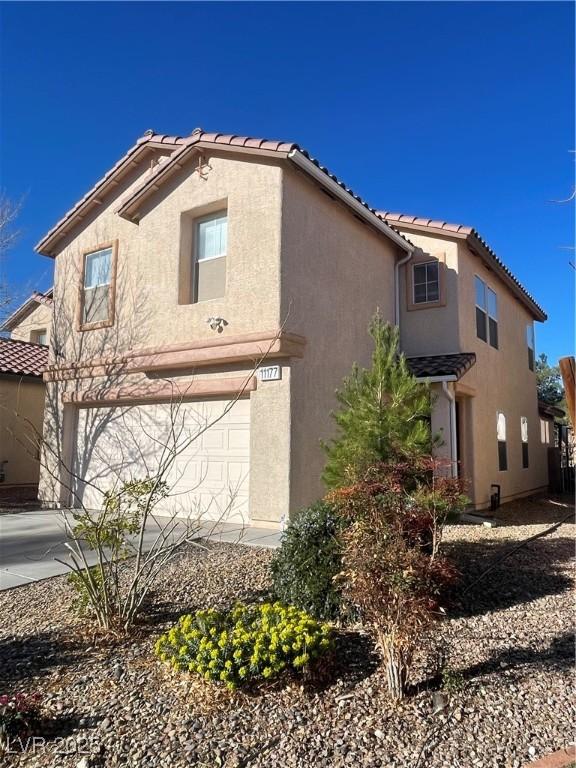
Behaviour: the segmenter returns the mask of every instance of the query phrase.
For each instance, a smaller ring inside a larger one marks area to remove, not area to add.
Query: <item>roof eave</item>
[[[496,256],[480,237],[474,229],[466,238],[466,242],[475,253],[492,269],[497,272],[500,277],[507,285],[512,292],[524,305],[531,313],[534,319],[538,321],[543,322],[547,320],[547,315],[529,295],[521,288],[513,277],[508,272],[507,268],[499,263]]]
[[[84,218],[89,214],[94,207],[101,205],[102,200],[127,172],[132,167],[138,163],[144,155],[151,150],[160,149],[175,149],[181,145],[154,141],[151,137],[144,136],[139,139],[115,165],[94,186],[86,195],[67,212],[64,216],[35,246],[35,250],[42,255],[55,258],[58,243]]]
[[[37,301],[34,295],[32,295],[9,316],[0,327],[0,331],[5,332],[10,332],[32,312],[38,302]]]
[[[298,167],[308,174],[317,182],[350,208],[359,216],[377,229],[405,252],[409,254],[414,252],[415,246],[399,233],[379,216],[376,211],[363,202],[342,184],[337,181],[332,175],[308,158],[300,149],[293,149],[287,156]]]

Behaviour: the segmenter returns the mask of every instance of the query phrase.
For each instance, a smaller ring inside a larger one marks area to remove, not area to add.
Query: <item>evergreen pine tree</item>
[[[323,445],[328,457],[323,476],[326,486],[331,489],[343,486],[358,479],[371,464],[381,461],[403,461],[431,452],[432,442],[429,420],[431,411],[430,390],[428,385],[418,382],[409,370],[405,358],[399,351],[399,329],[384,321],[378,312],[370,323],[369,331],[375,345],[370,368],[363,369],[354,363],[351,374],[344,379],[342,389],[336,392],[341,408],[332,414],[338,429],[338,435],[329,443]]]

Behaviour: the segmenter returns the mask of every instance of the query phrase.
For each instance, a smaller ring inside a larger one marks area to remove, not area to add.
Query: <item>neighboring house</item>
[[[324,493],[320,477],[325,458],[319,442],[333,435],[334,393],[354,361],[367,366],[373,349],[366,329],[377,307],[386,320],[400,323],[403,343],[416,373],[445,383],[444,390],[483,406],[462,409],[459,431],[467,435],[463,470],[472,472],[473,502],[485,506],[492,482],[499,482],[506,497],[546,486],[546,468],[530,437],[537,428],[536,381],[523,374],[528,362],[525,341],[502,328],[509,313],[528,318],[544,315],[506,271],[489,273],[483,261],[478,271],[498,293],[502,362],[495,362],[467,328],[475,323],[474,272],[462,249],[460,270],[446,257],[450,291],[439,278],[435,299],[433,273],[411,272],[411,259],[421,259],[428,241],[403,235],[294,144],[195,131],[185,138],[147,133],[37,245],[38,252],[56,259],[54,296],[55,314],[44,433],[48,449],[39,492],[46,504],[101,505],[104,491],[122,479],[146,477],[170,436],[175,409],[186,430],[224,416],[180,455],[168,479],[174,496],[163,504],[194,514],[198,508],[213,518],[232,505],[230,518],[265,525],[277,524]],[[507,397],[501,404],[484,398],[482,378],[494,374],[526,404],[516,423]],[[401,283],[406,271],[417,276],[416,304],[422,294],[445,311],[413,312]],[[445,402],[438,398],[432,425],[444,427],[444,453],[455,459],[458,451]],[[528,417],[529,465],[517,479],[514,429]],[[496,410],[506,415],[508,470],[497,470]],[[448,232],[440,236],[451,255],[460,248]],[[487,333],[493,333],[493,318],[486,318]]]
[[[0,338],[0,500],[24,500],[36,498],[39,478],[39,439],[43,426],[45,388],[42,375],[48,361],[48,347],[20,340]]]
[[[548,486],[547,451],[541,441],[535,368],[534,321],[546,321],[545,313],[473,228],[462,225],[381,211],[381,217],[398,229],[419,249],[401,269],[401,331],[402,347],[409,360],[414,356],[418,375],[430,375],[437,397],[432,422],[433,432],[442,431],[445,446],[439,451],[450,458],[457,457],[460,474],[468,480],[468,493],[477,508],[489,506],[491,495],[499,489],[501,502],[543,490]]]
[[[52,317],[53,288],[44,293],[35,292],[5,320],[0,329],[1,331],[10,333],[10,338],[24,341],[28,341],[48,347],[50,340]]]

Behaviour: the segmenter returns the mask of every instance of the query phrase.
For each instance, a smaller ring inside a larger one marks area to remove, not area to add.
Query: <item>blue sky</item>
[[[17,291],[47,287],[51,280],[51,261],[32,252],[36,242],[88,189],[146,129],[186,135],[195,128],[297,141],[374,206],[474,225],[550,315],[547,324],[537,326],[537,347],[554,359],[573,350],[573,252],[561,248],[574,244],[573,206],[551,202],[570,196],[574,178],[574,6],[570,3],[539,2],[487,3],[131,3],[3,3],[1,10],[1,186],[13,200],[25,196],[19,224],[23,233],[6,266],[7,277]]]

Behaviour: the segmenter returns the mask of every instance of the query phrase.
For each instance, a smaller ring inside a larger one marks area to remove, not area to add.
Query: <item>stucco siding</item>
[[[1,376],[0,381],[0,463],[6,462],[4,466],[5,475],[4,486],[32,485],[39,483],[39,465],[36,447],[38,443],[35,435],[42,433],[44,402],[44,386],[42,381],[22,378]]]
[[[335,393],[354,362],[368,366],[373,345],[368,335],[368,323],[378,308],[385,319],[394,322],[394,265],[397,251],[395,245],[358,220],[339,204],[322,193],[300,174],[287,170],[283,177],[282,232],[282,316],[293,330],[307,338],[304,358],[291,361],[291,443],[290,510],[294,512],[322,496],[326,492],[320,477],[326,459],[319,440],[328,440],[334,433],[334,423],[329,414],[337,405]]]
[[[408,270],[412,269],[412,260],[400,269],[400,280],[401,338],[402,348],[406,355],[429,355],[449,353],[457,349],[459,342],[458,279],[458,245],[448,238],[438,237],[434,238],[406,231],[406,236],[423,253],[417,255],[436,257],[444,265],[441,269],[441,279],[444,283],[445,306],[427,308],[420,306],[409,310],[409,291]]]
[[[46,344],[50,343],[51,328],[52,322],[52,311],[51,307],[43,304],[38,304],[34,310],[10,332],[10,338],[28,342],[36,340],[32,337],[35,331],[46,330],[47,336]]]
[[[484,506],[489,503],[490,487],[492,483],[501,485],[501,495],[504,500],[541,489],[548,484],[546,447],[541,444],[535,372],[529,370],[526,337],[526,326],[533,321],[528,311],[497,277],[470,251],[465,243],[460,243],[459,253],[461,350],[476,353],[476,363],[462,379],[461,383],[473,388],[476,394],[472,401],[473,416],[472,425],[475,449],[472,473],[474,480],[474,502]],[[477,338],[475,310],[474,275],[478,276],[496,292],[498,304],[498,350]],[[508,470],[499,472],[496,424],[498,410],[506,415]],[[528,419],[529,468],[522,469],[521,416]]]
[[[52,362],[80,362],[97,358],[116,359],[140,349],[159,348],[190,342],[212,342],[253,333],[275,331],[280,326],[280,255],[281,167],[262,158],[242,157],[216,152],[203,155],[203,175],[194,170],[198,161],[192,161],[148,202],[137,225],[124,219],[116,213],[121,201],[141,182],[148,169],[136,170],[112,198],[104,200],[97,215],[82,229],[72,232],[55,261],[56,338],[58,358],[53,354]],[[289,463],[290,371],[285,365],[281,381],[261,383],[250,395],[250,513],[253,521],[280,521],[288,512]],[[103,376],[47,383],[46,433],[53,451],[46,454],[47,469],[42,471],[41,496],[49,504],[66,503],[68,494],[65,474],[58,480],[62,466],[69,466],[73,448],[77,406],[62,404],[63,394],[73,391],[133,386],[159,379],[182,384],[193,379],[207,386],[213,379],[250,374],[251,362],[167,371],[157,374],[124,374],[122,370]],[[226,257],[226,289],[224,298],[194,303],[183,303],[182,260],[188,257],[190,223],[198,216],[226,209],[228,217],[228,245]],[[118,240],[116,290],[116,315],[113,327],[81,332],[77,326],[82,253],[114,240]],[[210,328],[206,319],[219,316],[226,321],[221,334]]]

